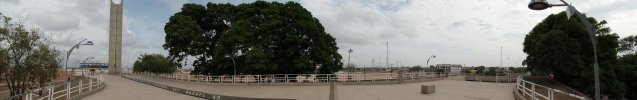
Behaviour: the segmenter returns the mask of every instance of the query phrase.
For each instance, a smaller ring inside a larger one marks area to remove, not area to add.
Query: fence
[[[84,95],[92,93],[103,88],[105,85],[102,75],[90,75],[89,78],[75,80],[73,81],[69,81],[56,84],[50,84],[47,86],[36,89],[28,90],[24,93],[9,97],[4,100],[53,100],[64,99],[68,100],[70,99],[79,97],[80,95]]]
[[[381,82],[400,81],[419,80],[423,80],[432,79],[454,75],[460,75],[458,74],[436,74],[433,72],[424,72],[396,73],[355,73],[351,74],[347,73],[339,74],[281,74],[259,75],[228,75],[226,76],[222,75],[218,76],[204,75],[175,74],[168,74],[166,73],[162,74],[142,72],[133,72],[132,75],[157,76],[170,79],[177,80],[193,82],[220,83],[327,83],[331,81],[342,82],[354,82],[352,83],[361,82]]]
[[[272,98],[255,98],[243,97],[229,96],[213,94],[197,91],[180,88],[162,84],[148,81],[132,78],[129,77],[125,75],[122,75],[123,78],[126,78],[135,81],[153,86],[167,90],[179,93],[188,95],[202,98],[212,100],[257,100],[293,100],[295,99],[290,99]]]
[[[556,100],[556,98],[558,98],[557,100],[586,100],[586,98],[585,97],[574,94],[569,93],[559,90],[551,88],[531,82],[524,80],[521,74],[517,79],[516,87],[516,91],[521,94],[523,98],[528,98],[531,100]]]

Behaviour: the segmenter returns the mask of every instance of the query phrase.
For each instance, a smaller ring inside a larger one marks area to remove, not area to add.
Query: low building
[[[462,70],[462,65],[460,64],[437,64],[435,67],[438,69],[442,69],[443,71],[444,72],[450,74],[460,74]]]
[[[94,73],[107,73],[108,71],[108,63],[80,63],[80,67],[82,72],[86,72],[91,73],[91,71]]]

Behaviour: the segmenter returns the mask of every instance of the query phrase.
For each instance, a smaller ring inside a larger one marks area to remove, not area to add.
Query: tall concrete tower
[[[108,69],[110,74],[116,74],[120,73],[121,67],[121,61],[122,41],[122,25],[123,5],[123,0],[120,1],[119,4],[113,2],[113,0],[110,0],[110,5],[109,36],[109,58],[108,62],[109,64]]]

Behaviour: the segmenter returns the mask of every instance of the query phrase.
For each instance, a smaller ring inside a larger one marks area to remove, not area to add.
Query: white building
[[[462,69],[462,65],[458,64],[437,64],[435,67],[439,69],[443,69],[443,71],[448,73],[451,74],[460,74]]]

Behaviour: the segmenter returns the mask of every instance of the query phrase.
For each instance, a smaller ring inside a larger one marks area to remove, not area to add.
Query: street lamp
[[[353,50],[350,48],[348,52],[348,60],[347,67],[350,67],[350,61],[351,53],[353,53]],[[352,72],[352,68],[350,68],[350,72]]]
[[[431,66],[428,64],[431,58],[437,58],[435,57],[437,56],[433,55],[431,56],[427,59],[427,63],[426,67],[427,67]]]
[[[586,28],[588,32],[588,34],[591,40],[593,49],[594,57],[594,72],[595,98],[597,100],[601,100],[600,97],[600,93],[599,72],[599,68],[597,54],[597,49],[596,44],[597,46],[595,34],[596,30],[583,14],[582,14],[578,11],[574,7],[563,0],[559,0],[564,4],[550,4],[545,0],[530,0],[532,1],[528,4],[529,9],[536,10],[543,10],[553,6],[567,6],[567,10],[566,11],[568,20],[572,14],[575,14],[584,25]],[[599,23],[605,23],[605,21],[603,21]]]
[[[236,76],[236,64],[234,58],[234,54],[231,56],[227,55],[224,57],[228,57],[231,58],[233,62],[233,66],[234,72],[233,74]],[[233,80],[234,80],[234,79],[233,78]]]
[[[74,49],[79,49],[80,45],[93,45],[93,42],[91,41],[87,41],[86,43],[82,43],[88,39],[83,39],[83,40],[76,44],[68,51],[67,51],[66,55],[66,59],[65,63],[64,72],[68,71],[66,70],[68,65],[68,60],[70,55]]]
[[[85,59],[82,63],[83,65],[87,60],[91,59],[94,59],[94,57],[89,57]],[[83,67],[82,69],[80,64],[80,69],[82,73],[82,76],[84,76],[84,69]]]

